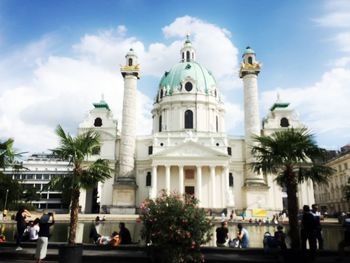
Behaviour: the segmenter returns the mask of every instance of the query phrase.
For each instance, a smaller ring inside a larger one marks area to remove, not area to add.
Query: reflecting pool
[[[248,230],[250,238],[250,247],[258,248],[262,248],[263,246],[262,240],[265,232],[269,232],[273,235],[276,230],[276,225],[271,225],[242,224]],[[324,249],[337,250],[338,243],[342,240],[344,231],[341,225],[328,225],[323,227]],[[52,235],[49,241],[54,242],[67,242],[69,222],[64,223],[58,222],[53,226],[51,228],[51,233]],[[78,242],[90,243],[92,242],[89,238],[89,233],[93,222],[79,222],[78,225],[77,236]],[[106,221],[101,223],[96,227],[99,234],[108,236],[114,231],[119,231],[119,221]],[[142,227],[142,223],[138,223],[134,221],[124,221],[131,234],[133,242],[142,242],[140,235],[140,232]],[[4,233],[8,241],[13,241],[16,230],[16,224],[10,223],[0,223],[1,232]],[[233,223],[229,222],[229,234],[230,238],[234,238],[237,231],[237,223]],[[213,235],[212,240],[206,245],[210,246],[216,246],[216,241],[215,230],[220,224],[218,222],[212,231]],[[285,224],[284,230],[285,232],[289,229]]]

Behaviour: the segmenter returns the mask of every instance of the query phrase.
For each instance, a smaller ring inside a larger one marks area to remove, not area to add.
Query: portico
[[[229,187],[229,171],[227,162],[209,161],[198,160],[194,161],[184,159],[175,161],[165,160],[157,160],[152,163],[152,176],[150,194],[150,198],[155,199],[161,190],[165,190],[168,194],[175,191],[180,194],[194,194],[196,198],[200,201],[199,205],[202,207],[211,208],[223,208],[233,204],[233,201],[223,197],[230,196],[233,200],[233,187]]]

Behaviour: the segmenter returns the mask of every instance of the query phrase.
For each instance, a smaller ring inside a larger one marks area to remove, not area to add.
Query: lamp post
[[[6,193],[4,206],[4,210],[6,210],[7,201],[9,189],[6,189]]]

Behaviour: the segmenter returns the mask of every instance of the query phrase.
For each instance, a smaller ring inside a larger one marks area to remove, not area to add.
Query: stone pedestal
[[[255,184],[257,185],[246,185],[242,188],[244,189],[246,194],[245,197],[247,212],[247,217],[249,216],[248,213],[249,213],[254,209],[265,209],[269,207],[268,200],[268,193],[269,187],[265,185],[259,184]]]
[[[118,178],[116,182],[113,186],[113,195],[112,202],[113,206],[110,209],[110,213],[113,214],[135,214],[136,212],[136,205],[135,207],[136,199],[136,192],[137,186],[134,179],[132,178],[124,177],[120,177],[122,178]]]

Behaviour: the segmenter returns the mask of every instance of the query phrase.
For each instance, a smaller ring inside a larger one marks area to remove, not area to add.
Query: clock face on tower
[[[185,90],[189,92],[192,90],[193,86],[191,82],[187,82],[185,85]]]

